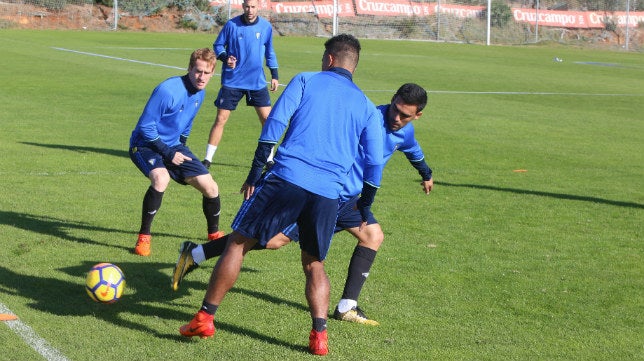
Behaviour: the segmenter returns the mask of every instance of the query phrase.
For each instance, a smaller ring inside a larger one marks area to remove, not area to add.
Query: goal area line
[[[570,93],[562,92],[533,92],[511,91],[469,91],[447,90],[428,90],[427,92],[431,94],[459,94],[482,95],[534,95],[557,96],[589,96],[612,97],[617,97],[621,96],[630,97],[637,97],[644,96],[644,94],[630,93],[580,93],[574,92]],[[125,58],[114,56],[71,49],[58,47],[51,47],[55,50],[68,52],[78,54],[128,62],[146,65],[161,67],[181,70],[185,70],[185,67],[181,67],[132,59]],[[362,89],[365,93],[374,92],[395,92],[395,90]],[[285,86],[285,84],[280,83],[279,86]],[[215,73],[216,77],[221,74]]]

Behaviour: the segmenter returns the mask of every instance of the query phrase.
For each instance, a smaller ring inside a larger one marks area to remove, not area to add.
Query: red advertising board
[[[320,1],[292,2],[271,2],[271,10],[279,14],[285,14],[308,13],[314,14],[321,18],[332,18],[334,11],[334,0],[324,0]],[[350,0],[337,0],[338,8],[338,16],[345,17],[356,16],[353,7],[353,2]]]
[[[337,0],[338,16],[343,17],[352,17],[358,15],[387,16],[427,16],[435,14],[438,10],[441,14],[446,14],[460,18],[473,18],[481,16],[484,6],[477,6],[450,4],[440,4],[436,2],[417,2],[406,0]],[[620,27],[628,26],[637,27],[639,23],[644,23],[644,12],[618,12],[608,13],[592,11],[570,11],[538,10],[530,8],[511,8],[514,21],[549,27],[576,28],[604,28],[608,18]],[[262,10],[270,10],[279,14],[298,14],[307,13],[315,15],[321,18],[329,18],[333,16],[334,8],[334,0],[290,1],[281,1],[259,0],[259,5]],[[230,0],[231,8],[241,9],[242,0]],[[214,0],[210,2],[214,6],[226,6],[229,0]]]
[[[604,28],[606,20],[610,19],[615,22],[618,26],[625,27],[628,19],[628,26],[632,27],[636,27],[638,23],[644,21],[644,12],[630,12],[627,17],[626,12],[617,12],[609,13],[590,11],[556,11],[548,10],[520,9],[516,8],[512,9],[514,20],[518,22],[526,22],[534,25],[538,23],[541,26],[545,26],[571,28]]]

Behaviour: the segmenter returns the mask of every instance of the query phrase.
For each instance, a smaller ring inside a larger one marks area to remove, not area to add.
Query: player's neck
[[[246,25],[251,25],[256,24],[259,20],[259,16],[256,17],[254,21],[250,22],[246,17],[247,16],[242,15],[241,18],[242,22]]]

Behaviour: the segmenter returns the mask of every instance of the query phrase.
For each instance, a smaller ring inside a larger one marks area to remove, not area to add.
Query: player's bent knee
[[[161,170],[161,168],[158,168],[149,173],[149,177],[152,187],[156,190],[160,192],[165,191],[170,183],[170,175],[165,169]]]
[[[377,251],[384,241],[384,234],[381,229],[377,231],[373,232],[370,233],[368,237],[364,238],[359,241],[359,245]]]

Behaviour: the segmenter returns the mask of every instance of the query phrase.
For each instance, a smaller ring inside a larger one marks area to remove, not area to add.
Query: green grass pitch
[[[382,324],[376,328],[329,320],[331,360],[644,360],[644,58],[641,54],[596,51],[556,46],[494,47],[436,43],[363,40],[361,59],[354,80],[377,105],[388,102],[399,84],[415,81],[429,90],[430,100],[422,118],[414,124],[435,176],[435,190],[427,197],[421,192],[420,177],[401,154],[389,162],[373,209],[385,232],[385,239],[359,301],[367,314]],[[189,321],[200,305],[214,260],[189,275],[178,292],[170,290],[170,277],[180,242],[187,239],[202,241],[207,236],[197,191],[171,183],[153,227],[153,255],[145,259],[131,254],[139,224],[141,199],[149,183],[128,159],[128,138],[152,89],[166,77],[183,74],[192,49],[211,46],[215,35],[102,32],[0,30],[0,309],[14,313],[32,332],[17,331],[0,320],[0,360],[42,360],[42,346],[29,344],[35,334],[68,360],[313,360],[306,350],[310,322],[297,246],[248,254],[239,280],[218,310],[214,339],[186,340],[177,333],[180,325]],[[211,170],[222,192],[222,227],[226,232],[242,200],[238,192],[250,165],[260,128],[253,109],[241,105],[231,116]],[[320,70],[323,38],[275,38],[282,84],[300,71]],[[124,297],[114,305],[94,304],[83,290],[86,271],[99,261],[117,264],[128,278]],[[328,260],[332,308],[339,299],[355,240],[343,232],[335,237]],[[220,80],[213,78],[188,144],[201,157],[216,110],[212,105]]]

